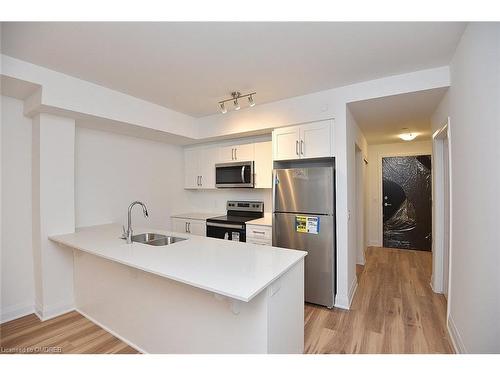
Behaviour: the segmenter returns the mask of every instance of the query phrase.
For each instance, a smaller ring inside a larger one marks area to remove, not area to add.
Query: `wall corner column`
[[[54,234],[75,232],[75,120],[43,113],[35,115],[33,119],[32,190],[32,200],[33,250],[35,289],[35,310],[42,320],[59,315],[74,308],[73,287],[73,255],[59,245],[49,240],[48,236]]]

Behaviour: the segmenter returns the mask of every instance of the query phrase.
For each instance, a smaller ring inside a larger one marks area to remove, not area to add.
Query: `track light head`
[[[250,107],[256,106],[255,105],[255,101],[253,100],[253,96],[251,95],[248,96],[248,100]]]
[[[219,104],[220,106],[220,110],[222,114],[228,113],[227,112],[227,108],[226,110],[225,106],[224,102],[223,102]]]
[[[238,101],[238,99],[235,99],[233,103],[234,103],[234,108],[235,110],[239,110],[241,107]]]

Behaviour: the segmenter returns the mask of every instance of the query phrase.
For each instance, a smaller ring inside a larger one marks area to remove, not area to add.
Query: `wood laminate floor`
[[[425,252],[378,248],[367,248],[365,267],[358,267],[358,287],[350,310],[332,309],[306,304],[305,309],[305,353],[453,353],[446,327],[446,301],[443,295],[433,293],[430,287],[432,253]],[[33,314],[0,325],[0,352],[10,352],[37,351],[49,348],[56,353],[137,353],[137,351],[102,329],[78,313],[71,312],[58,317],[42,322]]]
[[[443,295],[434,293],[430,286],[432,263],[432,252],[402,250],[372,247],[367,249],[365,266],[358,269],[358,287],[350,310],[332,309],[306,304],[305,311],[305,353],[453,353],[451,342],[446,329],[446,300]]]
[[[137,351],[87,319],[77,312],[74,311],[43,322],[34,314],[23,317],[0,325],[0,353],[97,353],[137,353]]]

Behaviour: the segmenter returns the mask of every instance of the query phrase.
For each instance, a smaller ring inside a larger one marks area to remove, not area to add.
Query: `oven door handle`
[[[241,169],[241,182],[244,183],[245,183],[245,176],[244,176],[246,165],[243,165]]]
[[[244,229],[244,225],[231,224],[219,223],[206,222],[207,227],[208,226],[215,227],[228,228],[235,229],[239,229],[243,230]]]

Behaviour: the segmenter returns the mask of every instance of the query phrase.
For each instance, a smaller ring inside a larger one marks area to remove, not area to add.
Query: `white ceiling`
[[[82,23],[2,23],[2,53],[89,81],[198,117],[216,113],[218,100],[227,98],[232,90],[244,92],[257,91],[256,103],[263,103],[390,75],[447,65],[464,30],[465,23],[277,23],[191,23]]]
[[[369,144],[378,144],[402,142],[398,135],[404,132],[401,128],[408,128],[410,132],[419,133],[415,141],[426,140],[430,139],[431,135],[431,117],[448,88],[439,88],[437,89],[427,90],[404,94],[350,103],[348,105],[351,112]]]

